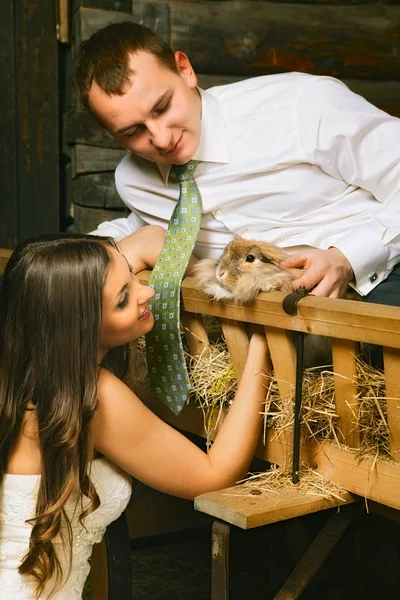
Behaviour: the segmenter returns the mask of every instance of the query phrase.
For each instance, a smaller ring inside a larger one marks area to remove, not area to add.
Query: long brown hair
[[[140,51],[148,52],[154,56],[160,64],[175,73],[179,74],[173,51],[167,43],[149,28],[133,22],[125,22],[113,23],[96,32],[86,41],[81,44],[75,63],[75,81],[80,93],[83,104],[88,109],[88,99],[90,88],[95,82],[106,95],[123,95],[125,87],[134,75],[134,71],[130,68],[130,57]]]
[[[7,265],[0,295],[0,485],[6,471],[10,455],[18,439],[28,403],[33,403],[35,407],[41,456],[41,478],[29,549],[19,568],[19,573],[33,576],[37,582],[37,598],[41,595],[52,577],[59,587],[64,575],[53,544],[54,537],[61,534],[69,546],[69,557],[73,556],[71,524],[65,511],[65,505],[73,490],[77,490],[80,498],[84,495],[89,498],[88,507],[80,513],[80,520],[99,506],[99,499],[90,478],[90,467],[93,451],[90,434],[90,427],[97,405],[98,354],[101,342],[102,293],[111,261],[109,249],[115,245],[111,239],[85,235],[59,234],[26,241],[16,248]],[[111,349],[105,361],[113,366],[113,371],[120,376],[124,367],[121,360],[126,348]]]

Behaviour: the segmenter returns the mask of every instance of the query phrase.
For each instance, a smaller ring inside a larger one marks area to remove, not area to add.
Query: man
[[[194,252],[197,257],[218,257],[233,235],[270,241],[285,249],[291,256],[281,264],[286,267],[305,267],[305,273],[294,282],[294,287],[304,286],[320,296],[341,297],[349,283],[369,301],[400,305],[400,242],[400,164],[399,155],[400,121],[373,106],[334,78],[295,73],[266,76],[211,89],[205,92],[197,87],[197,79],[188,57],[181,51],[174,52],[149,29],[133,23],[113,24],[94,34],[82,47],[77,60],[76,78],[84,104],[104,127],[131,152],[116,169],[116,186],[121,197],[132,212],[128,217],[100,225],[96,233],[120,239],[148,224],[166,228],[179,195],[178,182],[170,170],[172,164],[184,164],[191,159],[199,161],[194,177],[201,194],[203,211],[200,230]]]

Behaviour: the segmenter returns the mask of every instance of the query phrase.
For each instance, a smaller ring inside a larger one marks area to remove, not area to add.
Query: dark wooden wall
[[[24,0],[2,0],[0,4],[0,78],[2,85],[0,100],[0,247],[14,248],[18,241],[30,236],[59,230],[59,130],[56,4],[53,0],[30,1]]]
[[[133,0],[132,6],[127,0],[75,0],[72,22],[72,52],[96,30],[113,21],[132,20],[146,25],[157,31],[172,47],[187,52],[199,77],[200,86],[205,87],[258,75],[294,70],[335,76],[344,81],[349,87],[389,113],[400,116],[400,84],[398,80],[400,47],[400,0],[297,0],[293,2],[254,0],[220,0],[153,2]],[[74,208],[76,229],[88,230],[106,218],[114,218],[124,209],[114,187],[113,171],[124,152],[118,143],[95,123],[90,115],[82,111],[78,100],[72,93],[69,108],[64,117],[64,144],[70,181],[68,202]]]

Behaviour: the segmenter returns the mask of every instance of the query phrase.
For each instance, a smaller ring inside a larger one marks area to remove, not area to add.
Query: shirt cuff
[[[133,232],[128,226],[126,217],[108,222],[104,222],[100,224],[96,230],[89,232],[90,235],[94,235],[106,237],[111,237],[118,241],[129,235]]]
[[[386,250],[379,237],[374,231],[367,227],[363,227],[336,241],[332,245],[343,253],[349,261],[353,269],[355,277],[355,285],[351,285],[363,296],[366,295],[387,277],[389,270],[387,265],[388,257]]]

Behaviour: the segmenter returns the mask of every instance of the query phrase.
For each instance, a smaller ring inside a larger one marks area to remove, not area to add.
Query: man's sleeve
[[[400,262],[400,119],[390,116],[347,88],[344,84],[334,79],[321,77],[314,79],[304,87],[298,102],[298,114],[301,137],[306,161],[319,166],[325,172],[352,185],[368,190],[377,201],[377,209],[372,211],[366,224],[345,235],[334,244],[349,260],[355,273],[357,289],[365,295],[387,277],[394,265]]]
[[[137,215],[132,211],[129,216],[125,218],[121,218],[101,223],[96,230],[89,232],[93,235],[106,236],[111,236],[117,241],[129,235],[147,224]]]

